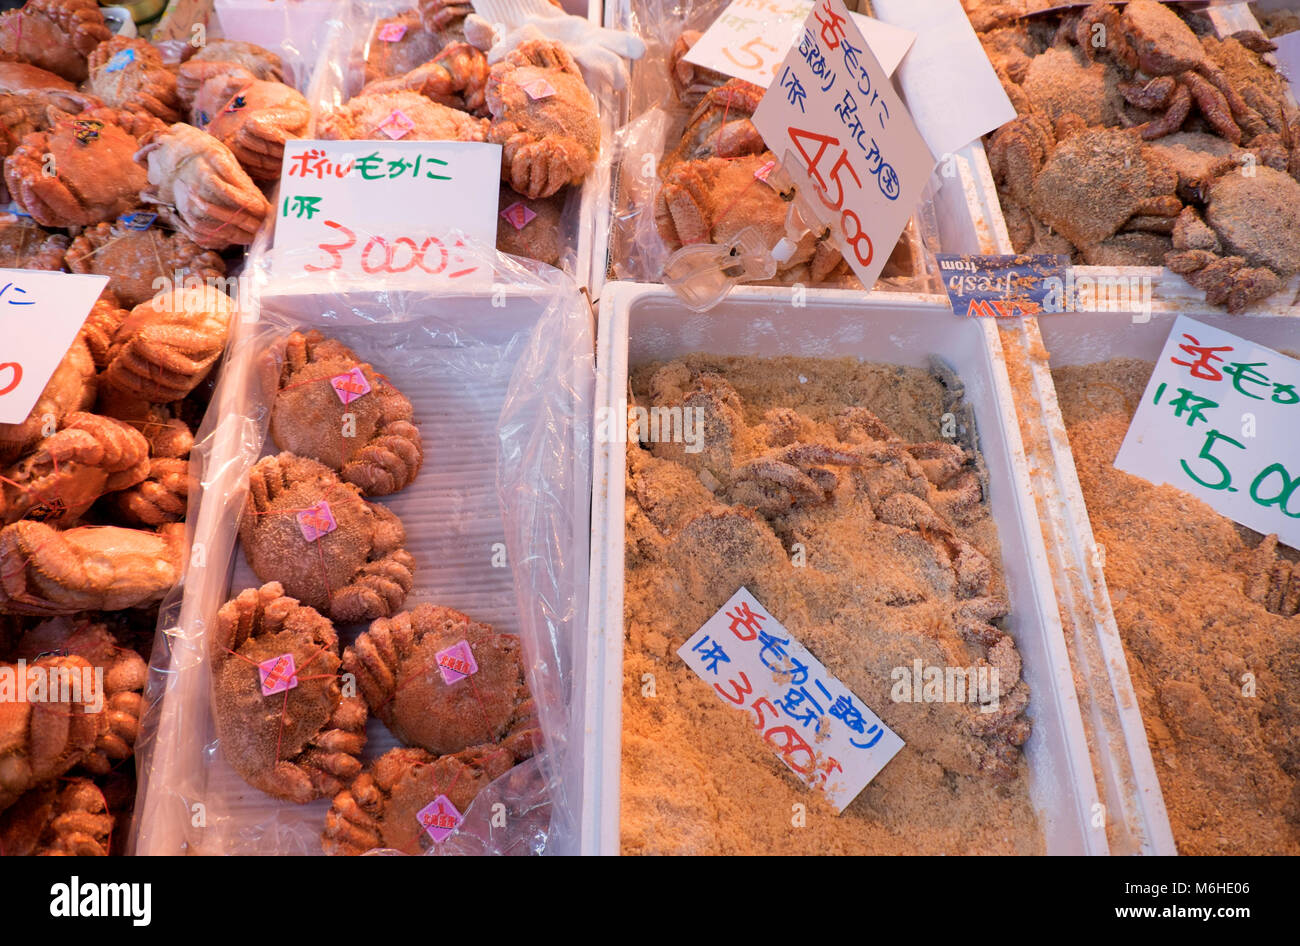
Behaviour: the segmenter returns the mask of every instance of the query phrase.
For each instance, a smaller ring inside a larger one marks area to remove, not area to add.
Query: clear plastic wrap
[[[183,585],[162,607],[138,749],[142,772],[133,837],[136,854],[319,854],[328,798],[301,805],[275,799],[248,785],[227,763],[216,738],[208,640],[218,608],[243,589],[261,586],[240,549],[237,529],[253,464],[278,449],[267,435],[271,398],[259,365],[272,342],[293,330],[314,328],[352,348],[410,399],[425,447],[424,467],[404,490],[375,499],[401,517],[416,564],[414,586],[400,610],[427,603],[449,606],[504,633],[519,634],[544,742],[540,752],[485,787],[466,811],[459,830],[429,853],[538,853],[575,851],[581,773],[568,747],[575,742],[573,641],[585,634],[594,358],[590,308],[572,281],[558,271],[479,249],[477,263],[493,272],[493,293],[458,292],[432,279],[403,287],[333,288],[268,277],[265,265],[256,265],[255,304],[234,332],[218,387],[193,452],[196,480],[188,523],[193,550]],[[401,743],[372,716],[362,760],[368,762]],[[339,626],[340,650],[365,626]]]
[[[675,90],[671,69],[673,46],[686,30],[706,31],[731,0],[623,0],[611,4],[606,14],[607,26],[631,31],[646,43],[646,55],[632,65],[630,86],[624,98],[625,122],[616,133],[612,232],[610,236],[612,278],[648,282],[662,282],[666,262],[671,255],[656,225],[656,204],[660,191],[659,162],[679,141],[693,109],[682,104]],[[931,191],[928,187],[875,288],[913,292],[939,292],[932,254],[938,250],[936,218]],[[807,265],[779,273],[772,282],[783,284],[808,281]],[[857,288],[861,284],[850,272],[816,284],[823,288]]]
[[[610,156],[613,150],[614,118],[618,113],[617,98],[609,84],[588,73],[583,75],[595,101],[600,122],[601,154],[580,187],[567,187],[556,196],[563,198],[558,220],[559,254],[555,264],[595,293],[604,279],[608,249],[610,190]],[[347,103],[362,90],[366,63],[379,21],[411,10],[415,5],[413,0],[343,0],[339,21],[331,26],[328,38],[323,45],[308,98],[313,110],[313,130],[321,116]]]

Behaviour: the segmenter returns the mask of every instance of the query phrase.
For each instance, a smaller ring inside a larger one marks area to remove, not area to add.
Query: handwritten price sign
[[[801,32],[802,25],[813,9],[813,0],[733,0],[684,57],[685,61],[751,82],[764,88],[770,85],[787,53]],[[892,74],[915,40],[913,32],[853,12],[852,18],[887,74]]]
[[[846,259],[867,289],[875,283],[916,204],[935,163],[919,131],[840,0],[818,0],[801,31],[797,44],[790,50],[752,119],[765,141],[829,227]]]
[[[370,281],[404,276],[440,277],[459,284],[480,282],[490,276],[467,250],[468,240],[491,248],[495,243],[501,152],[499,145],[470,142],[416,141],[298,141],[288,142],[282,172],[274,255],[277,272],[303,276],[334,273],[340,278]]]
[[[841,813],[905,743],[831,673],[743,587],[676,652],[726,702],[752,715],[756,733],[801,780],[823,791]]]
[[[1115,467],[1158,484],[1169,484],[1194,495],[1225,516],[1264,534],[1276,533],[1281,542],[1300,549],[1300,397],[1300,362],[1182,315],[1176,321],[1116,459]]]
[[[71,345],[90,310],[109,279],[104,276],[74,275],[52,272],[0,269],[0,423],[22,423],[28,416],[49,379]]]

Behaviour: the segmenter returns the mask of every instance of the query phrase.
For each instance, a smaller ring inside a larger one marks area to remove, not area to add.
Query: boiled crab
[[[365,502],[356,486],[340,481],[332,470],[313,460],[286,453],[263,458],[250,473],[248,502],[240,522],[240,536],[249,564],[262,581],[280,581],[288,594],[339,622],[352,623],[391,615],[399,609],[413,583],[414,560],[405,549],[405,531],[399,518],[384,506]]]
[[[386,379],[339,342],[312,331],[305,334],[294,332],[269,353],[277,369],[278,383],[270,421],[270,434],[279,448],[318,461],[339,472],[342,479],[359,487],[364,495],[385,495],[403,489],[414,479],[424,459],[419,429],[412,422],[412,403]]]
[[[155,226],[140,227],[134,220],[121,218],[83,230],[68,246],[65,257],[67,268],[74,273],[109,275],[109,287],[123,306],[131,308],[153,299],[162,287],[170,285],[182,286],[192,280],[207,284],[225,275],[225,264],[218,254],[200,247],[180,233],[168,233]]]
[[[82,856],[108,856],[114,819],[99,788],[90,779],[74,778],[44,784],[26,793],[0,816],[0,856],[57,855]]]
[[[19,424],[0,424],[0,462],[6,463],[14,461],[24,454],[43,437],[55,431],[58,425],[69,413],[88,409],[94,403],[96,392],[95,362],[84,338],[80,334],[73,342],[50,377],[27,418]]]
[[[303,95],[284,83],[259,80],[245,70],[236,70],[212,77],[205,82],[194,99],[193,112],[208,133],[229,147],[239,162],[255,181],[278,181],[286,142],[304,135],[311,117],[311,109]]]
[[[370,140],[386,138],[420,140],[484,141],[488,132],[488,122],[410,91],[359,95],[344,105],[322,116],[317,124],[317,136],[327,140],[359,139]]]
[[[14,803],[25,791],[65,774],[94,749],[100,726],[92,707],[103,695],[97,691],[87,693],[83,683],[88,680],[94,688],[91,663],[78,656],[45,656],[28,663],[0,664],[0,750],[0,811]]]
[[[69,244],[68,237],[62,234],[48,231],[28,220],[20,219],[0,223],[0,267],[4,268],[55,271],[62,269],[62,258]]]
[[[357,696],[344,696],[339,677],[338,639],[329,620],[285,594],[280,584],[273,583],[244,591],[220,608],[210,643],[217,738],[224,758],[250,785],[277,798],[299,803],[338,793],[361,772],[360,755],[365,743],[366,708]]]
[[[362,95],[402,91],[416,92],[438,103],[467,111],[479,116],[487,115],[485,96],[489,67],[486,57],[481,51],[466,43],[454,43],[447,46],[431,60],[403,74],[370,82],[362,89]]]
[[[538,736],[536,710],[525,679],[520,640],[515,635],[501,634],[459,612],[427,604],[376,622],[344,651],[343,668],[354,675],[370,709],[403,742],[439,755],[458,752],[472,745],[501,743],[519,760],[533,756]]]
[[[177,78],[178,93],[185,109],[191,109],[194,98],[203,84],[215,76],[242,69],[250,73],[257,79],[275,82],[285,82],[282,60],[279,55],[264,48],[248,42],[221,39],[210,41],[193,56],[179,66]]]
[[[200,246],[213,251],[250,243],[271,209],[265,197],[241,166],[229,148],[210,135],[190,125],[178,123],[144,138],[136,158],[148,164],[147,184],[139,193],[140,200],[159,205],[161,217]]]
[[[487,105],[493,117],[487,140],[503,145],[502,176],[516,191],[533,199],[552,195],[566,185],[579,185],[594,165],[600,150],[600,132],[595,103],[574,60],[560,43],[528,39],[491,67],[486,93]]]
[[[88,62],[89,76],[82,89],[112,107],[145,111],[167,124],[180,120],[182,107],[177,91],[176,74],[167,67],[157,49],[145,40],[115,37],[98,45],[91,53]]]
[[[0,14],[0,57],[34,65],[74,82],[84,81],[88,75],[87,58],[97,45],[110,39],[112,35],[95,0],[28,0],[21,9]]]

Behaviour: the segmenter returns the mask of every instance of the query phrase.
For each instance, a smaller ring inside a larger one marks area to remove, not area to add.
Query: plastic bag
[[[538,705],[544,748],[479,792],[456,833],[429,853],[531,853],[574,850],[580,773],[567,748],[574,742],[572,640],[585,632],[594,359],[589,307],[569,278],[547,266],[525,267],[509,257],[480,249],[477,263],[493,271],[494,293],[464,293],[431,278],[404,287],[338,288],[322,295],[319,285],[269,276],[263,258],[254,266],[255,302],[234,332],[218,387],[193,452],[200,487],[191,493],[188,527],[195,543],[182,589],[162,606],[138,749],[144,775],[137,801],[133,850],[140,854],[318,854],[329,798],[301,805],[278,800],[251,787],[226,763],[215,735],[207,638],[218,608],[242,589],[262,585],[246,563],[236,535],[251,468],[261,456],[279,451],[267,436],[270,399],[259,376],[259,360],[270,344],[293,330],[315,328],[349,346],[411,399],[425,446],[425,466],[405,490],[375,499],[400,515],[416,562],[415,583],[401,610],[426,602],[453,607],[501,632],[520,635],[531,692]],[[368,720],[364,761],[400,745],[378,719]],[[340,651],[364,627],[339,627]]]

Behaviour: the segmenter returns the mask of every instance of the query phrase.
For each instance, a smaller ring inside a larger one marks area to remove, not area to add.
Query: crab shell
[[[440,796],[445,796],[462,816],[482,789],[512,768],[514,761],[509,751],[493,746],[477,746],[452,755],[437,757],[417,748],[397,748],[386,753],[355,780],[350,788],[338,794],[326,816],[322,847],[329,855],[359,855],[374,849],[388,849],[419,856],[435,844],[420,820],[420,812]]]
[[[166,66],[161,56],[151,44],[141,39],[128,39],[116,36],[95,47],[88,59],[89,76],[83,88],[110,106],[145,111],[166,123],[180,121],[182,104],[177,92],[176,74]],[[122,66],[122,60],[114,61],[117,56],[128,53],[134,58]]]
[[[399,518],[386,507],[363,500],[357,487],[339,480],[331,470],[315,461],[285,453],[264,458],[251,470],[248,501],[240,523],[240,538],[249,564],[262,581],[280,581],[288,594],[337,621],[351,623],[388,616],[399,609],[413,583],[414,560],[404,548],[405,531]],[[307,541],[312,532],[302,518],[327,503],[336,527]]]
[[[295,332],[269,353],[278,368],[278,388],[272,408],[270,434],[279,449],[314,459],[339,472],[342,479],[359,487],[368,496],[386,495],[407,487],[419,471],[423,461],[422,444],[409,399],[341,343],[313,331],[305,335]],[[359,370],[371,390],[344,403],[331,380]]]
[[[752,116],[765,92],[762,88],[741,79],[732,79],[710,90],[703,96],[690,117],[677,147],[663,158],[660,169],[661,175],[666,174],[680,162],[716,157],[732,157],[763,152],[767,149],[752,122]]]
[[[63,525],[78,520],[102,494],[132,487],[144,479],[149,470],[148,443],[140,433],[120,421],[93,414],[77,412],[68,415],[55,433],[43,439],[32,452],[4,472],[0,485],[0,524],[8,525],[23,518],[31,518]]]
[[[487,140],[503,145],[502,177],[518,192],[532,199],[550,196],[566,185],[579,185],[594,165],[600,151],[600,130],[595,101],[586,86],[576,63],[560,43],[528,39],[492,67],[486,90],[486,102],[493,118]]]
[[[88,409],[94,403],[96,391],[95,362],[84,338],[79,334],[56,368],[26,419],[19,424],[0,424],[0,462],[11,462],[25,453],[48,431],[56,430],[58,424],[70,412]]]
[[[205,132],[186,124],[178,123],[145,137],[135,159],[147,163],[147,186],[140,191],[139,198],[147,202],[162,205],[161,215],[191,240],[206,249],[221,250],[233,245],[249,245],[271,209],[265,197],[241,166],[229,148]]]
[[[339,665],[337,636],[329,620],[284,594],[281,584],[271,582],[258,589],[247,589],[220,609],[210,645],[216,726],[223,757],[250,785],[277,798],[302,804],[340,791],[361,772],[360,754],[365,743],[366,706],[356,697],[344,697],[337,672]],[[295,686],[265,696],[259,666],[288,654],[293,657]]]
[[[52,72],[24,62],[0,62],[0,94],[49,91],[75,92],[76,86],[66,79]]]
[[[103,377],[107,385],[121,392],[156,403],[182,400],[204,379],[224,350],[231,318],[236,306],[229,296],[212,287],[175,289],[136,306],[115,333]]]
[[[488,122],[434,101],[412,91],[399,91],[387,93],[358,95],[343,106],[325,114],[318,120],[316,134],[323,140],[382,140],[387,137],[382,127],[397,111],[415,125],[408,133],[402,136],[404,140],[484,141],[488,132]]]
[[[0,223],[0,267],[6,268],[57,271],[61,270],[63,256],[69,245],[68,238],[63,234],[49,232],[27,220],[20,219],[15,221]]]
[[[87,58],[97,45],[112,37],[95,0],[29,0],[21,9],[0,14],[0,57],[34,65],[74,82],[83,81],[88,75]]]
[[[6,184],[15,202],[37,222],[45,226],[62,227],[92,225],[124,213],[139,202],[139,191],[148,184],[144,169],[133,161],[139,143],[133,132],[148,127],[150,120],[111,109],[97,109],[56,120],[50,131],[28,134],[4,162]]]
[[[432,60],[442,49],[443,42],[435,33],[425,29],[414,10],[391,17],[379,18],[370,32],[364,68],[364,84],[404,74]],[[380,34],[391,27],[402,30],[402,36],[393,42],[380,39]]]
[[[282,83],[258,80],[246,71],[241,70],[213,77],[203,84],[194,102],[194,111],[208,118],[206,132],[228,146],[249,175],[258,181],[278,181],[285,143],[305,135],[311,116],[311,109],[303,95],[296,90]]]
[[[401,741],[439,755],[457,752],[471,745],[503,743],[519,759],[532,756],[538,736],[535,708],[525,680],[520,641],[515,635],[499,634],[459,612],[426,604],[388,619],[377,620],[344,652],[343,669],[354,674],[370,708]],[[466,643],[479,669],[449,683],[439,663],[439,654]]]
[[[74,273],[106,275],[110,277],[108,286],[123,306],[131,308],[152,300],[162,285],[184,285],[194,279],[206,284],[225,276],[225,263],[217,253],[202,248],[180,233],[167,233],[154,225],[142,230],[127,227],[120,220],[102,223],[83,231],[68,245],[64,259],[69,270]]]
[[[5,156],[17,148],[28,134],[50,130],[53,120],[65,114],[76,115],[82,112],[103,106],[102,102],[93,96],[74,91],[67,91],[56,89],[39,89],[28,91],[0,93],[0,148]]]
[[[81,692],[81,682],[91,668],[89,661],[77,656],[41,658],[26,665],[0,664],[0,733],[0,810],[6,808],[32,787],[62,776],[94,749],[99,724],[87,703],[88,694]],[[28,701],[27,696],[35,685],[46,691],[39,701]],[[77,692],[63,690],[62,681],[77,680]],[[80,701],[71,704],[60,701],[63,696],[78,696]],[[56,694],[46,689],[55,686],[61,691]]]
[[[184,528],[175,524],[154,532],[108,526],[85,526],[59,531],[46,524],[23,519],[0,530],[0,609],[22,614],[56,615],[88,610],[108,611],[147,606],[156,603],[180,578],[185,541]]]
[[[81,856],[107,856],[114,819],[107,806],[104,795],[91,779],[75,778],[45,784],[26,793],[11,807],[0,814],[0,856],[58,855]]]

